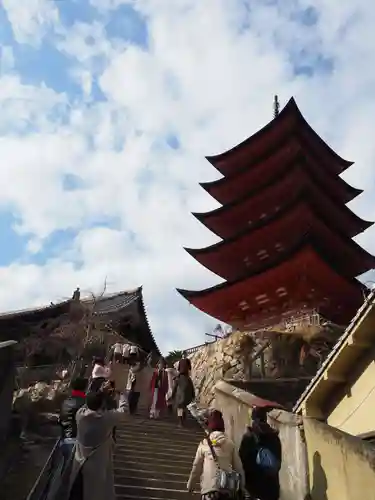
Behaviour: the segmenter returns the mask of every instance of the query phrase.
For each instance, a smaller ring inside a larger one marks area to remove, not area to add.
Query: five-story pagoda
[[[375,258],[351,239],[372,225],[354,214],[345,204],[362,192],[348,185],[339,175],[352,165],[337,154],[321,139],[305,120],[292,97],[280,113],[276,109],[274,119],[251,137],[231,150],[206,159],[224,176],[218,180],[200,185],[223,206],[210,212],[193,214],[199,221],[221,238],[220,242],[203,249],[186,249],[191,255],[208,269],[225,279],[224,283],[199,291],[178,290],[189,302],[204,312],[236,328],[252,330],[272,325],[279,325],[294,316],[313,311],[335,324],[346,325],[363,302],[364,286],[355,278],[375,266]]]

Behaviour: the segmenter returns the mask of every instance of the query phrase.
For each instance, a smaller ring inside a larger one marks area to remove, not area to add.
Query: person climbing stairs
[[[204,432],[192,417],[188,417],[185,427],[178,427],[175,417],[169,416],[156,420],[150,420],[146,410],[141,410],[139,416],[124,415],[123,423],[117,428],[114,462],[115,486],[118,500],[156,500],[161,499],[176,500],[192,498],[199,498],[199,494],[190,495],[186,489],[187,482],[198,445],[204,436]],[[199,484],[195,488],[199,492]]]

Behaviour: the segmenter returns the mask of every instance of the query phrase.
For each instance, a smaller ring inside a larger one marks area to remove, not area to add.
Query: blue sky
[[[218,205],[197,184],[219,177],[203,156],[223,151],[244,139],[272,118],[272,97],[277,92],[283,104],[294,94],[306,118],[341,155],[357,162],[345,176],[351,183],[367,190],[352,206],[362,217],[375,220],[375,211],[371,200],[375,190],[372,162],[375,158],[372,134],[374,110],[375,57],[372,50],[374,13],[365,1],[346,6],[337,0],[265,2],[210,0],[176,0],[173,4],[156,0],[18,0],[3,0],[0,10],[0,153],[2,160],[0,206],[0,270],[3,286],[0,295],[0,310],[39,305],[67,297],[78,284],[85,291],[100,292],[106,276],[113,292],[143,284],[151,325],[163,350],[190,346],[203,341],[204,333],[213,329],[217,321],[195,310],[176,294],[175,287],[199,289],[221,281],[184,254],[183,247],[203,247],[217,240],[189,214],[214,208]],[[373,230],[357,238],[368,250],[375,250]]]

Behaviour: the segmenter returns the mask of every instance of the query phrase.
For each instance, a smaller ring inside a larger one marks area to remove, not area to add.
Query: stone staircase
[[[117,442],[114,459],[116,493],[118,500],[157,500],[161,499],[176,500],[194,498],[199,499],[199,494],[190,495],[186,489],[186,485],[198,444],[203,437],[203,432],[195,421],[190,417],[183,428],[178,427],[176,417],[166,416],[158,420],[149,420],[146,410],[141,410],[139,416],[132,416],[126,415],[122,423],[117,429]]]

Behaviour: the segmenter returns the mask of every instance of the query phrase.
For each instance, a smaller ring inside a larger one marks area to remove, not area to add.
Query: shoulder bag
[[[206,438],[212,455],[217,467],[216,482],[216,487],[218,491],[225,493],[232,498],[236,498],[241,489],[241,477],[239,473],[232,468],[230,471],[226,471],[221,468],[218,458],[210,437],[209,434],[206,434]]]

